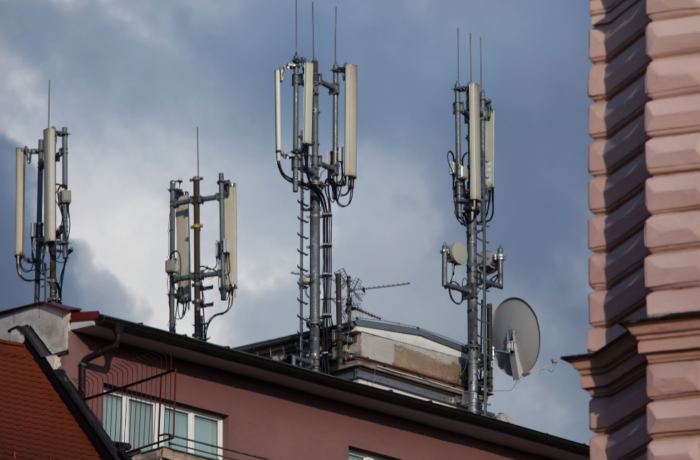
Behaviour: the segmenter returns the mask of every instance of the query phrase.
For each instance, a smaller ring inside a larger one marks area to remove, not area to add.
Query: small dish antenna
[[[509,298],[500,304],[494,313],[492,338],[494,347],[497,354],[496,360],[499,368],[508,375],[512,376],[514,380],[518,380],[526,374],[534,367],[539,355],[541,340],[538,320],[533,310],[524,300],[517,298]]]

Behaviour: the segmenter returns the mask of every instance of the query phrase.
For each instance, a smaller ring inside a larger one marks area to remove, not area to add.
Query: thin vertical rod
[[[482,63],[483,65],[482,43],[482,39],[480,36],[480,81],[479,83],[482,90],[483,92],[483,68]]]
[[[50,92],[51,88],[50,83],[50,79],[48,82],[48,113],[47,128],[50,128]]]
[[[460,45],[459,28],[457,28],[457,84],[459,84],[460,78],[460,53],[459,51]]]
[[[470,59],[470,82],[472,82],[472,49],[471,32],[469,35],[469,41]]]
[[[176,197],[176,181],[170,181],[170,190],[169,229],[169,254],[168,258],[172,259],[173,255],[176,251],[175,246],[175,224],[176,217],[175,215],[176,209],[175,205]],[[171,274],[169,278],[169,320],[168,325],[169,331],[173,333],[176,332],[175,309],[175,287],[174,276]],[[179,258],[181,264],[183,258]]]
[[[315,60],[315,36],[314,23],[315,25],[314,16],[314,2],[312,2],[312,60],[316,61]]]
[[[298,0],[295,0],[295,56],[297,56],[298,52],[298,44],[297,46],[298,40]]]
[[[337,5],[335,8],[335,23],[334,42],[334,63],[337,64]]]
[[[197,141],[196,139],[197,147],[197,177],[201,176],[200,175],[199,168],[199,136],[198,127],[197,127],[196,131],[197,135],[196,133]]]

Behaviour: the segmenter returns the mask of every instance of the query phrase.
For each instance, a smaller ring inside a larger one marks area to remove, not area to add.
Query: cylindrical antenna
[[[337,64],[337,5],[335,8],[335,26],[334,45],[334,63]]]
[[[48,117],[47,128],[50,128],[50,79],[48,82]]]
[[[470,83],[472,80],[472,49],[471,32],[469,35],[469,41],[470,59]]]
[[[460,75],[460,56],[459,49],[460,43],[459,32],[459,28],[457,28],[457,82],[459,85]]]
[[[297,43],[298,35],[298,0],[295,0],[295,56],[297,55],[298,49]]]
[[[196,138],[197,146],[197,177],[199,177],[199,141],[198,128],[197,126],[196,132],[197,134],[196,133],[197,140]]]
[[[315,60],[315,40],[314,21],[314,2],[312,2],[312,60],[316,61]]]

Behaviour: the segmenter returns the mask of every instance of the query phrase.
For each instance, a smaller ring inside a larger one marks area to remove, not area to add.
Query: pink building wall
[[[594,64],[589,73],[589,95],[594,101],[589,110],[589,131],[594,140],[589,149],[589,208],[594,215],[589,222],[589,247],[594,253],[589,260],[589,282],[594,291],[589,295],[590,329],[588,336],[588,354],[567,358],[582,375],[582,386],[593,396],[590,404],[591,452],[592,459],[696,459],[700,450],[700,344],[700,325],[692,312],[700,312],[700,0],[591,0],[592,29],[589,38],[589,57]]]

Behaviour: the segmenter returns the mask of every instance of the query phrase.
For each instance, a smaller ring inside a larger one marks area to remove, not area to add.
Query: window
[[[172,406],[137,397],[111,393],[103,397],[103,428],[114,442],[124,442],[130,444],[132,449],[145,447],[145,450],[156,448],[153,444],[174,434],[174,438],[164,442],[160,445],[200,456],[214,459],[223,453],[219,448],[222,437],[223,424],[222,419],[192,410],[178,408],[174,412]]]
[[[114,442],[122,442],[122,432],[121,428],[122,424],[122,398],[111,394],[103,397],[103,425],[107,433]]]
[[[175,426],[174,424],[175,431],[174,433],[177,437],[170,441],[168,441],[168,446],[180,451],[187,452],[188,443],[185,439],[189,438],[188,433],[188,413],[177,410],[175,417]],[[173,434],[173,410],[168,408],[165,412],[164,433],[169,434]]]

